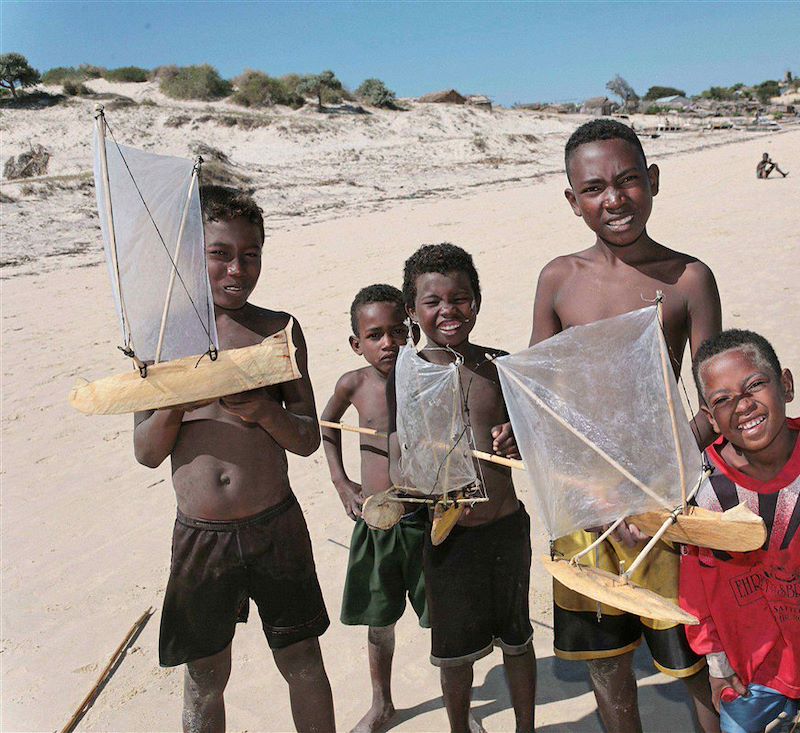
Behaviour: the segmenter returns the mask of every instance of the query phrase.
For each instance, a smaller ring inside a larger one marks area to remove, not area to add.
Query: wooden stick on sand
[[[150,606],[137,620],[130,629],[123,640],[117,648],[96,682],[60,733],[71,733],[91,706],[99,693],[101,687],[110,679],[115,667],[122,659],[129,646],[155,611]]]

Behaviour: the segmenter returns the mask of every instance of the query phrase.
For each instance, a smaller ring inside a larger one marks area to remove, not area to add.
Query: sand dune
[[[118,335],[104,266],[99,265],[100,242],[91,187],[80,182],[64,189],[38,184],[15,203],[2,203],[3,256],[18,262],[2,269],[3,388],[2,547],[2,729],[53,730],[64,724],[134,620],[151,604],[159,608],[167,576],[174,503],[167,466],[149,471],[133,461],[130,417],[89,418],[70,410],[65,397],[76,376],[98,377],[126,367],[116,348]],[[590,244],[589,232],[563,201],[559,152],[576,119],[505,111],[484,121],[484,112],[419,107],[388,122],[389,112],[337,121],[304,112],[276,114],[268,126],[249,131],[214,127],[213,120],[182,128],[164,128],[164,116],[178,112],[146,106],[119,111],[118,137],[161,152],[186,155],[193,139],[212,141],[255,180],[259,201],[267,208],[269,231],[262,278],[253,301],[293,311],[305,329],[318,405],[323,406],[339,374],[360,364],[347,345],[349,302],[357,289],[374,281],[399,282],[403,260],[421,243],[450,240],[474,254],[485,292],[475,338],[513,350],[526,346],[537,271],[553,256]],[[800,194],[800,130],[766,137],[698,135],[686,147],[732,143],[691,152],[675,152],[687,139],[645,141],[646,150],[663,171],[649,231],[662,242],[698,255],[717,273],[726,325],[754,328],[772,340],[784,364],[800,372],[798,297],[800,237],[795,210]],[[81,724],[81,731],[178,731],[182,672],[157,666],[157,613]],[[540,681],[538,723],[545,732],[601,730],[582,667],[552,658],[549,581],[535,567],[531,595]],[[287,694],[256,622],[238,629],[228,700],[229,730],[291,731]],[[308,459],[290,459],[290,475],[310,525],[319,574],[332,619],[338,615],[351,526],[329,481],[321,450]],[[53,174],[78,174],[90,168],[89,102],[49,110],[3,112],[3,155],[15,153],[28,139],[54,147]],[[394,697],[400,713],[397,731],[446,731],[436,671],[428,662],[428,637],[407,615],[399,624]],[[333,687],[340,730],[355,724],[369,702],[365,630],[334,624],[321,641]],[[691,730],[681,686],[654,672],[643,654],[637,661],[646,731]],[[512,730],[514,716],[505,690],[499,653],[476,665],[475,708],[488,730]],[[496,144],[507,135],[534,134],[528,153],[518,142],[506,142],[501,155],[530,161],[487,166],[484,152],[471,153],[475,133]],[[756,181],[753,168],[764,149],[792,173],[787,179]],[[180,110],[203,115],[204,105],[180,105]],[[539,527],[534,548],[543,552],[547,542]],[[347,447],[351,467],[357,466],[354,438]],[[319,183],[327,177],[345,180],[328,190]],[[372,144],[359,147],[354,138],[372,134]],[[498,183],[513,168],[521,180]],[[300,136],[298,119],[316,129]],[[400,189],[427,194],[403,200]],[[353,149],[369,150],[356,161]]]

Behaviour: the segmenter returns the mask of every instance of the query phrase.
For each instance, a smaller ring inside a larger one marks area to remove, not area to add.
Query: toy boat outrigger
[[[69,394],[70,404],[86,414],[116,414],[171,407],[205,401],[299,378],[290,322],[285,329],[250,347],[219,351],[211,291],[207,273],[199,192],[200,157],[195,161],[146,153],[106,139],[109,128],[101,105],[95,114],[95,185],[107,263],[123,338],[122,352],[131,359],[135,370],[91,382],[80,380]]]

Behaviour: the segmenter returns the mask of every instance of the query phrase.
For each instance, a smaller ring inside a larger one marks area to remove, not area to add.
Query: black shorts
[[[318,637],[328,628],[329,621],[316,574],[310,539],[302,512],[293,494],[286,500],[252,517],[233,521],[214,521],[193,519],[178,513],[173,534],[171,569],[162,611],[159,646],[160,666],[174,666],[217,654],[232,642],[237,621],[246,621],[250,597],[255,600],[270,649],[280,649],[308,638]]]
[[[521,502],[518,511],[491,523],[474,527],[455,526],[445,541],[440,546],[432,546],[430,532],[426,532],[423,559],[431,634],[431,663],[437,666],[452,666],[471,663],[489,654],[496,643],[507,655],[525,654],[532,640],[533,630],[530,620],[528,600],[531,558],[530,520]]]
[[[706,665],[705,658],[694,653],[689,646],[683,625],[679,624],[665,629],[656,629],[649,626],[638,616],[627,613],[618,615],[602,614],[599,620],[596,612],[564,610],[554,603],[554,650],[557,657],[564,659],[589,661],[617,656],[636,649],[644,636],[656,667],[662,672],[672,677],[683,678],[694,675]]]

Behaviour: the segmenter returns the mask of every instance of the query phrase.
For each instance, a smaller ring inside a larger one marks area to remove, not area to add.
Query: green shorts
[[[422,627],[429,628],[422,563],[423,538],[426,531],[426,511],[421,509],[387,531],[370,529],[361,518],[356,521],[352,536],[340,618],[343,624],[379,627],[392,625],[404,614],[407,595]]]

